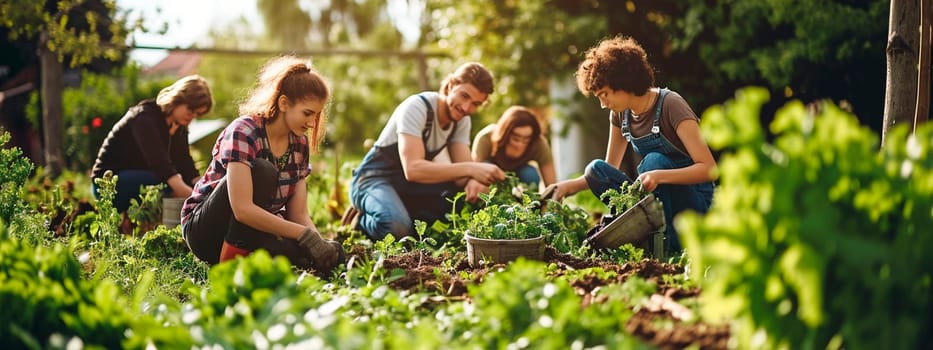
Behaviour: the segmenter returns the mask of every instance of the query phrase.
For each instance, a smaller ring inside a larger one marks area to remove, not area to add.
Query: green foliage
[[[100,178],[94,179],[98,189],[99,197],[97,204],[97,212],[93,221],[89,226],[87,233],[90,239],[103,242],[107,245],[113,244],[114,238],[120,236],[119,227],[122,218],[118,211],[113,205],[113,200],[116,194],[116,185],[118,178],[109,170]]]
[[[622,348],[633,349],[640,348],[638,344],[619,330],[632,313],[619,302],[606,302],[580,310],[581,299],[567,282],[562,280],[548,281],[542,272],[544,268],[542,263],[520,259],[503,272],[492,274],[483,284],[469,287],[475,308],[471,308],[470,324],[466,327],[457,327],[462,334],[456,334],[481,348],[507,348],[522,343],[529,348],[565,348],[569,343],[581,348],[604,345],[608,348]],[[618,301],[618,294],[612,297]]]
[[[617,249],[604,249],[598,251],[599,257],[605,260],[621,264],[628,262],[635,262],[640,261],[645,258],[645,253],[644,249],[635,246],[630,243],[625,243]]]
[[[933,128],[927,123],[909,138],[904,128],[891,132],[882,151],[878,151],[878,137],[832,104],[823,103],[817,115],[809,114],[800,102],[789,103],[780,110],[770,128],[778,137],[768,144],[756,122],[760,106],[769,98],[762,89],[746,89],[736,93],[736,100],[706,111],[701,125],[713,149],[729,149],[719,163],[721,180],[712,209],[705,217],[686,213],[675,222],[692,260],[691,276],[703,286],[701,301],[706,319],[735,319],[733,330],[743,348],[917,348],[931,340],[925,331],[933,325],[933,289],[931,282],[933,258],[926,250],[933,244],[929,230],[933,222],[933,147]]]
[[[92,167],[100,147],[114,124],[124,115],[128,108],[145,99],[155,98],[162,87],[170,85],[173,81],[166,79],[144,80],[140,78],[140,66],[128,65],[109,74],[97,74],[86,71],[82,72],[81,86],[65,88],[62,98],[62,112],[64,136],[62,142],[64,159],[68,168],[82,171],[86,171]],[[26,109],[27,117],[32,125],[37,128],[40,124],[41,110],[38,93],[33,93]]]
[[[136,307],[109,280],[87,280],[82,272],[82,266],[65,246],[57,245],[50,248],[28,246],[17,241],[2,239],[0,243],[0,307],[5,311],[0,318],[0,342],[15,348],[36,347],[63,347],[64,343],[76,341],[88,348],[142,348],[149,344],[160,347],[176,347],[190,342],[185,329],[160,324],[151,317],[139,314]],[[143,289],[149,287],[145,282],[137,287]]]
[[[0,220],[9,223],[15,214],[20,213],[26,206],[22,199],[22,195],[21,190],[33,169],[33,165],[23,155],[22,150],[15,147],[7,149],[6,144],[10,141],[11,135],[7,132],[0,129]]]
[[[160,224],[155,230],[147,232],[140,238],[137,247],[141,250],[142,256],[160,261],[166,261],[187,255],[189,255],[189,250],[182,236],[180,226],[173,228],[168,228]]]
[[[613,189],[609,189],[601,195],[601,200],[608,200],[608,206],[614,215],[619,215],[626,212],[629,209],[633,207],[646,196],[650,194],[638,180],[633,182],[626,182],[622,184],[619,190]]]
[[[119,59],[126,48],[126,40],[129,32],[142,27],[140,23],[130,24],[116,9],[115,2],[111,0],[90,1],[76,0],[63,0],[52,3],[54,7],[43,1],[6,1],[0,4],[0,25],[9,28],[10,39],[15,40],[21,37],[30,38],[38,38],[45,33],[49,37],[39,44],[47,47],[52,52],[57,54],[59,62],[64,62],[64,56],[69,55],[71,67],[91,62],[93,58],[102,57],[115,61]]]
[[[887,41],[890,1],[878,0],[834,1],[792,1],[786,0],[713,2],[701,0],[691,0],[683,3],[683,13],[671,17],[671,45],[674,51],[684,51],[704,67],[690,67],[695,72],[700,69],[709,71],[695,83],[683,82],[697,87],[683,93],[709,99],[709,103],[722,100],[709,98],[711,94],[725,99],[735,87],[753,84],[766,84],[772,92],[780,92],[783,97],[806,98],[828,98],[848,101],[869,122],[879,125],[885,82],[884,69],[866,75],[863,70],[885,65],[883,52]],[[837,18],[850,18],[852,21],[838,21]],[[700,91],[705,88],[705,97]]]
[[[139,197],[130,200],[130,205],[127,210],[127,214],[131,221],[137,225],[135,234],[142,234],[146,232],[138,232],[141,227],[147,227],[154,224],[160,223],[162,219],[162,191],[167,186],[163,183],[155,185],[140,186]]]
[[[559,218],[552,214],[540,212],[540,203],[534,202],[528,197],[523,197],[523,203],[502,204],[496,205],[489,203],[495,196],[496,191],[492,190],[489,196],[481,196],[482,200],[486,202],[484,207],[472,213],[467,221],[464,233],[477,238],[496,239],[525,239],[551,235],[557,232],[553,229],[558,225]]]

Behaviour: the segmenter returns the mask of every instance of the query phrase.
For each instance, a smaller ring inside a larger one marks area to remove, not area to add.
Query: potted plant
[[[491,201],[496,197],[497,188],[493,187],[488,195],[484,194],[480,196],[484,206],[468,215],[465,220],[463,232],[466,241],[469,263],[474,266],[485,263],[506,263],[521,256],[531,259],[542,260],[546,244],[546,237],[555,233],[555,228],[559,227],[559,218],[550,213],[542,213],[540,202],[532,199],[526,194],[521,196],[521,200],[510,203],[496,204]]]

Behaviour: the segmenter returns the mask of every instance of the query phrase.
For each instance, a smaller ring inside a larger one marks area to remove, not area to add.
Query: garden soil
[[[683,274],[683,267],[648,259],[620,265],[605,261],[585,260],[561,253],[548,246],[545,256],[545,262],[555,264],[558,268],[553,273],[556,277],[577,269],[597,267],[617,273],[615,278],[606,280],[591,276],[573,280],[571,284],[582,298],[581,309],[591,304],[606,301],[594,296],[594,289],[610,284],[621,284],[629,277],[636,276],[655,283],[659,291],[634,313],[625,326],[626,331],[661,349],[681,349],[692,345],[702,349],[726,349],[730,333],[728,325],[714,325],[696,321],[685,322],[682,315],[691,311],[681,304],[693,303],[700,292],[699,288],[685,289],[665,282],[663,275]],[[443,297],[427,300],[425,307],[432,307],[431,302],[443,303],[455,300],[469,300],[467,285],[481,282],[488,271],[495,271],[504,266],[496,265],[474,268],[469,265],[465,255],[454,266],[455,271],[436,275],[435,270],[445,270],[443,262],[451,257],[434,257],[414,251],[385,259],[384,266],[387,270],[399,269],[405,271],[405,275],[391,282],[389,286],[401,290],[432,290],[443,291]],[[460,277],[469,275],[473,280],[465,280]]]

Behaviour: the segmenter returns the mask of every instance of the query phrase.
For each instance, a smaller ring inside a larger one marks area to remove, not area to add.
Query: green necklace
[[[280,156],[276,158],[276,163],[280,171],[284,169],[288,163],[291,155],[290,147],[288,147],[285,153],[284,153]]]

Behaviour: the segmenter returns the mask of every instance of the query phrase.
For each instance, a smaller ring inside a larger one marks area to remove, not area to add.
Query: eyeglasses
[[[186,108],[193,118],[196,118],[205,115],[209,109],[205,106],[195,109],[192,109],[188,106],[186,106]]]
[[[521,143],[523,144],[531,142],[532,138],[533,135],[521,135],[513,131],[512,131],[509,136],[509,140],[512,142]]]

